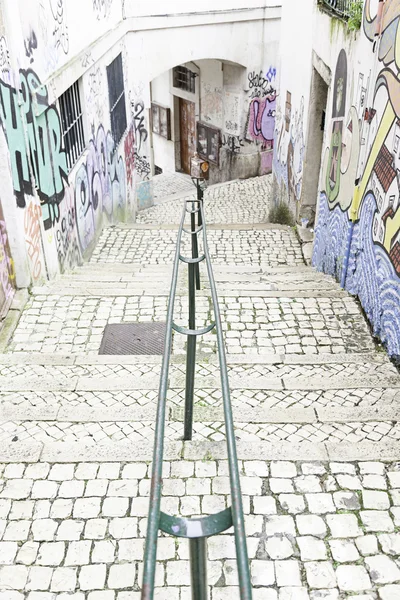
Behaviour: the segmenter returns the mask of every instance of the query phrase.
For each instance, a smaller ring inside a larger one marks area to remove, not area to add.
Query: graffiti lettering
[[[76,220],[74,201],[74,192],[72,187],[66,189],[65,198],[61,205],[61,213],[59,222],[56,227],[56,245],[58,258],[61,272],[65,272],[81,262],[80,253],[76,237],[76,230],[75,226]]]
[[[32,198],[25,210],[24,220],[25,236],[27,247],[28,256],[31,264],[32,272],[32,276],[34,280],[38,280],[42,272],[41,255],[41,246],[40,223],[42,213],[40,205],[36,204],[34,198]]]
[[[68,27],[66,19],[65,10],[65,5],[64,7],[65,0],[50,0],[50,6],[54,21],[54,28],[53,33],[54,41],[54,45],[57,50],[61,48],[63,50],[64,54],[68,54],[69,50],[69,38]]]
[[[100,20],[108,17],[111,11],[111,8],[113,0],[93,0],[93,9],[95,13],[98,20]]]
[[[96,232],[100,227],[103,211],[110,220],[113,215],[123,217],[126,199],[126,178],[123,157],[118,157],[111,133],[106,134],[104,128],[99,126],[97,133],[89,143],[89,151],[86,163],[81,166],[76,176],[75,187],[75,209],[79,242],[82,252],[85,252],[95,239]]]
[[[222,138],[222,145],[229,150],[234,154],[236,154],[240,153],[241,147],[245,146],[244,145],[244,140],[239,136],[234,135],[224,134]]]
[[[141,101],[135,102],[137,103],[131,101],[132,110],[135,129],[135,136],[137,143],[137,152],[140,152],[141,147],[143,142],[147,140],[148,136],[148,132],[145,126],[144,109],[145,111],[144,103]]]
[[[124,142],[125,161],[126,169],[127,182],[132,185],[134,169],[135,165],[135,142],[134,127],[135,126],[131,125]]]
[[[81,64],[83,68],[87,68],[92,64],[94,63],[94,60],[92,56],[90,51],[86,52],[85,52],[82,58]]]
[[[0,203],[0,314],[1,312],[1,302],[7,302],[13,294],[14,290],[15,273],[14,264],[10,254],[10,250],[8,240],[6,226],[2,212],[1,205]]]
[[[30,58],[30,59],[31,64],[34,60],[33,55],[34,50],[36,50],[38,46],[37,39],[35,32],[31,30],[29,37],[24,40],[25,53],[28,58]]]
[[[250,106],[247,132],[251,139],[259,141],[265,144],[269,144],[272,148],[274,135],[276,108],[276,94],[274,94],[261,100],[257,98],[252,100]]]
[[[271,67],[270,70],[266,76],[264,76],[261,70],[258,74],[254,71],[248,74],[249,90],[251,90],[251,98],[262,98],[268,95],[274,94],[275,90],[271,83],[272,79],[270,79],[271,75]]]
[[[5,82],[10,83],[11,79],[11,69],[10,56],[6,40],[4,36],[0,38],[0,61],[1,79]]]
[[[136,151],[134,154],[134,159],[136,171],[140,177],[144,179],[148,179],[151,172],[151,169],[150,164],[146,157],[139,155]]]
[[[25,208],[25,194],[32,195],[33,191],[30,170],[31,165],[39,196],[44,203],[43,214],[45,229],[49,229],[58,219],[59,214],[58,205],[64,195],[64,183],[67,179],[67,166],[60,121],[58,113],[54,105],[48,105],[48,95],[47,88],[41,85],[39,78],[32,70],[20,70],[22,108],[26,122],[26,133],[28,145],[28,154],[26,148],[24,128],[18,104],[18,98],[16,89],[0,80],[0,119],[6,135],[10,154],[13,184],[18,206]],[[36,106],[34,111],[34,98]]]

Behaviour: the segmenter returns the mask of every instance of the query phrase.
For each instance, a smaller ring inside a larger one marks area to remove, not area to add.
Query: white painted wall
[[[153,135],[153,148],[154,164],[161,168],[166,173],[171,173],[175,172],[175,144],[174,112],[174,107],[173,96],[171,92],[171,72],[167,71],[153,80],[151,84],[151,93],[152,101],[170,109],[171,113],[171,141],[155,133]]]

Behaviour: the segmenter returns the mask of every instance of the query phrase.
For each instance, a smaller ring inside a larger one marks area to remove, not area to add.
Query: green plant
[[[363,13],[363,4],[364,4],[363,0],[356,0],[352,2],[349,9],[348,28],[351,31],[357,31],[361,28]]]
[[[272,223],[287,225],[292,226],[294,225],[294,221],[288,205],[284,202],[281,201],[280,203],[273,207],[271,209],[269,213],[269,222]]]

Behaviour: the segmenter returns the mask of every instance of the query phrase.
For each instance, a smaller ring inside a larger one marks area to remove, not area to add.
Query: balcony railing
[[[319,0],[319,4],[328,9],[329,11],[342,18],[349,19],[351,6],[356,3],[357,0]]]

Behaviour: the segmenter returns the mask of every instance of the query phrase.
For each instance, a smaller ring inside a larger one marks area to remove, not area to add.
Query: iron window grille
[[[85,148],[85,140],[82,107],[80,97],[79,84],[78,80],[60,96],[59,101],[63,134],[64,145],[66,153],[68,169],[71,169],[81,155]]]
[[[173,68],[173,85],[174,87],[191,93],[195,93],[195,82],[196,74],[187,68],[183,66],[178,66]]]
[[[121,139],[127,127],[126,109],[124,83],[122,59],[122,54],[119,54],[110,65],[107,66],[107,74],[109,94],[110,115],[111,125],[111,130],[115,145],[117,145]]]
[[[334,13],[339,16],[345,19],[348,19],[350,15],[350,10],[351,6],[357,2],[357,0],[319,0],[319,4],[329,9],[329,11]]]

